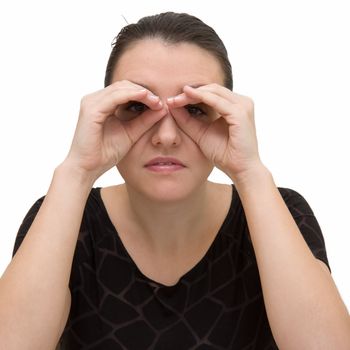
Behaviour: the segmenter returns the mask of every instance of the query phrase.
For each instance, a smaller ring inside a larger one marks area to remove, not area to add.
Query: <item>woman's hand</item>
[[[119,162],[138,139],[159,120],[164,116],[165,112],[159,97],[154,95],[143,87],[128,81],[118,81],[101,90],[83,97],[80,110],[79,118],[70,151],[65,161],[82,171],[87,172],[95,180],[101,175]],[[132,118],[138,113],[141,107],[145,111],[135,119]]]
[[[258,146],[254,118],[254,105],[250,98],[237,94],[222,86],[217,84],[211,84],[195,88],[185,86],[182,93],[174,97],[168,98],[167,103],[169,108],[180,128],[196,142],[205,156],[212,161],[214,165],[223,171],[235,181],[244,176],[248,172],[262,165],[258,152]]]

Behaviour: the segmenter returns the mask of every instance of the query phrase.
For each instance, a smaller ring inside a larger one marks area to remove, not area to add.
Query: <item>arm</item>
[[[84,209],[88,195],[95,180],[106,171],[119,162],[137,139],[165,114],[165,110],[157,97],[138,85],[124,81],[114,83],[106,88],[83,98],[78,123],[70,151],[66,159],[55,171],[51,185],[39,211],[16,254],[0,280],[0,349],[13,350],[49,350],[55,348],[67,320],[70,307],[69,279],[74,252]],[[131,114],[119,107],[132,100],[137,100],[147,105],[150,110],[137,119],[123,123],[120,119]]]
[[[84,207],[92,183],[81,174],[75,171],[64,163],[56,169],[50,188],[38,213],[20,248],[0,280],[0,317],[1,321],[0,334],[0,349],[53,349],[57,343],[67,319],[70,306],[70,294],[68,286],[72,261]]]
[[[277,188],[270,173],[265,167],[261,166],[239,179],[235,178],[235,184],[243,205],[251,237],[257,260],[267,314],[274,337],[280,349],[332,349],[345,350],[350,348],[350,317],[330,274],[324,263],[316,259],[307,245]]]
[[[235,93],[217,84],[210,84],[196,88],[185,86],[182,93],[168,100],[174,116],[180,126],[198,145],[205,156],[232,179],[239,193],[244,209],[257,260],[266,308],[272,331],[277,343],[282,350],[317,349],[330,349],[345,350],[350,349],[350,318],[330,274],[325,265],[313,256],[273,181],[271,174],[263,165],[259,157],[254,117],[254,104],[250,98]],[[198,103],[199,100],[207,105],[209,123],[201,120],[192,118],[184,113],[177,112],[177,109],[191,103]]]

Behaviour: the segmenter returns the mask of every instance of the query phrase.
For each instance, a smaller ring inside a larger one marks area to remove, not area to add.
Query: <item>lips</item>
[[[156,165],[160,166],[164,166],[179,165],[184,167],[184,164],[175,158],[169,157],[158,157],[149,161],[145,166],[147,167]]]
[[[155,171],[174,171],[179,170],[185,168],[185,166],[182,162],[175,158],[171,157],[156,157],[148,162],[148,163],[144,166],[150,170]]]

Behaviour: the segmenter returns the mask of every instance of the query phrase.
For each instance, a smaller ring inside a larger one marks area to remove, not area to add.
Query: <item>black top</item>
[[[70,282],[72,302],[69,318],[60,342],[61,349],[83,349],[106,350],[131,349],[181,350],[186,349],[206,350],[220,349],[271,350],[277,348],[271,333],[265,309],[254,250],[252,246],[242,205],[234,186],[230,209],[215,239],[202,259],[173,286],[165,286],[148,278],[140,271],[127,252],[108,215],[100,195],[100,188],[93,188],[87,201],[74,257]],[[319,225],[311,209],[303,197],[292,189],[278,188],[313,254],[328,265],[324,241]],[[42,197],[32,207],[21,225],[15,244],[14,253],[18,249],[42,202]]]

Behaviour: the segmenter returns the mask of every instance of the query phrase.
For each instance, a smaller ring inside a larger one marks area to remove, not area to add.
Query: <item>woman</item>
[[[276,188],[271,174],[259,157],[254,121],[253,101],[232,91],[232,74],[225,47],[214,31],[198,19],[186,14],[165,13],[141,19],[137,24],[127,25],[117,37],[107,66],[105,88],[83,98],[78,123],[70,150],[65,160],[55,169],[51,185],[45,197],[37,201],[26,216],[17,236],[14,258],[3,275],[0,286],[1,346],[7,349],[54,349],[57,343],[64,349],[346,349],[350,347],[350,329],[349,316],[330,274],[322,234],[312,211],[302,196],[290,189]],[[125,184],[104,188],[92,188],[96,179],[115,164],[124,179]],[[214,165],[230,176],[234,185],[215,184],[207,180]]]

